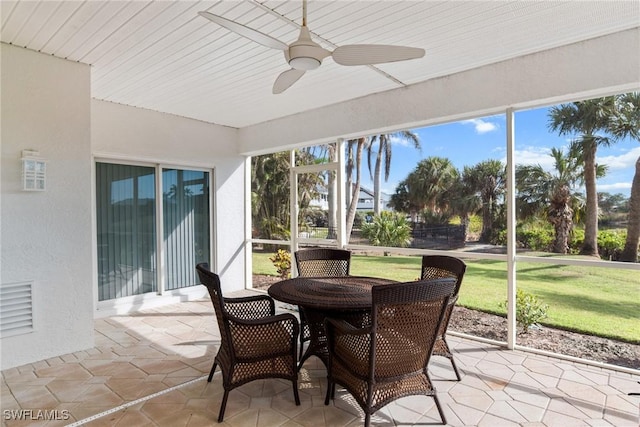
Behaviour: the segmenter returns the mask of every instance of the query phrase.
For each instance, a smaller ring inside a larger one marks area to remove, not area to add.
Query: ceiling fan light
[[[312,70],[317,68],[321,65],[321,61],[315,58],[311,57],[297,57],[293,58],[289,61],[289,65],[294,69],[301,70],[309,71],[307,70]]]

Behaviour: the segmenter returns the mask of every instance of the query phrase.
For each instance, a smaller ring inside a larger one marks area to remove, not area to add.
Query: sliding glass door
[[[199,262],[209,262],[211,258],[210,173],[206,171],[176,169],[153,166],[126,165],[97,162],[96,167],[96,189],[98,280],[98,299],[102,301],[188,287],[198,284],[195,274],[195,264]],[[162,255],[164,263],[159,262]],[[157,219],[162,217],[162,224]],[[164,270],[160,271],[160,264]]]
[[[210,258],[210,243],[209,180],[209,172],[172,169],[163,169],[162,173],[163,193],[163,220],[164,246],[166,273],[166,284],[165,289],[170,290],[192,285],[199,283],[196,278],[195,265],[200,262],[208,262]]]

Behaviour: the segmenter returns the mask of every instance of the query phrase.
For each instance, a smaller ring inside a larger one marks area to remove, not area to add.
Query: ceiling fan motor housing
[[[331,54],[330,52],[320,46],[311,39],[309,31],[306,26],[302,26],[298,40],[291,44],[285,54],[287,61],[292,68],[295,69],[308,71],[318,68],[321,64],[323,59]]]

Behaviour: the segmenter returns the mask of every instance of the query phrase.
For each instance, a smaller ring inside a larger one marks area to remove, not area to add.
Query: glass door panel
[[[195,265],[200,262],[210,262],[210,245],[211,239],[209,197],[209,173],[202,171],[170,169],[163,169],[162,173],[163,193],[163,223],[166,275],[166,290],[178,289],[199,284],[195,271]]]
[[[98,283],[99,301],[124,297],[157,291],[156,256],[156,213],[155,168],[138,166],[96,163],[97,229]]]

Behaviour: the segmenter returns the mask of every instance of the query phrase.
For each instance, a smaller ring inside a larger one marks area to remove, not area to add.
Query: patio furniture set
[[[318,357],[327,368],[326,406],[334,398],[336,384],[343,386],[354,398],[365,413],[365,426],[369,426],[371,414],[398,398],[411,395],[424,395],[433,397],[443,424],[446,420],[428,373],[428,364],[432,354],[446,356],[451,362],[458,381],[460,376],[446,339],[447,325],[457,298],[466,267],[462,260],[447,256],[423,256],[421,278],[411,282],[398,282],[386,279],[350,275],[350,251],[337,249],[316,248],[297,251],[295,255],[298,277],[273,284],[265,295],[236,298],[227,298],[222,295],[219,277],[204,262],[196,266],[200,280],[208,288],[220,329],[221,343],[208,378],[210,383],[218,365],[222,372],[224,392],[217,422],[223,422],[229,391],[251,381],[267,378],[282,378],[291,381],[296,405],[300,404],[298,392],[298,372],[305,360],[312,356]],[[299,306],[299,320],[291,313],[275,314],[275,300]]]

